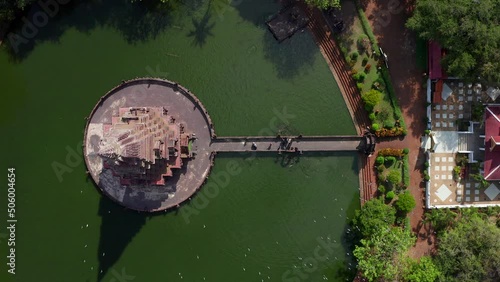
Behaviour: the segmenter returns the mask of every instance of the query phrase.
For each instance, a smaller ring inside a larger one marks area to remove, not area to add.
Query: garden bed
[[[386,195],[385,196],[387,200],[392,200],[396,194],[409,187],[410,179],[408,157],[409,149],[383,149],[378,152],[375,164],[375,170],[377,173],[377,184],[379,192]]]
[[[358,2],[359,1],[355,1],[358,12],[358,17],[353,18],[352,25],[347,28],[345,32],[337,36],[337,40],[345,59],[351,68],[353,77],[362,96],[367,111],[372,124],[371,128],[377,137],[385,137],[407,135],[406,127],[396,97],[390,78],[388,70],[381,55],[377,42],[366,17]]]

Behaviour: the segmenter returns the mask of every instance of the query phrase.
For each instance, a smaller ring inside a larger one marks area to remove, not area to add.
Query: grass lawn
[[[365,78],[360,89],[362,93],[371,89],[374,82],[380,77],[380,73],[377,69],[378,60],[378,56],[374,56],[371,44],[368,37],[365,33],[358,17],[356,17],[353,22],[352,26],[347,28],[338,38],[340,46],[346,60],[351,67],[354,73],[365,73]],[[364,40],[369,44],[360,44]],[[370,66],[369,70],[365,69],[368,64]],[[358,54],[357,59],[354,54],[354,53]]]
[[[359,16],[354,18],[351,24],[347,25],[344,32],[337,36],[337,41],[346,61],[350,66],[352,71],[352,75],[362,95],[367,92],[373,89],[382,93],[382,98],[379,102],[373,103],[373,111],[371,106],[367,108],[372,125],[372,129],[378,137],[397,136],[406,134],[406,127],[391,84],[385,65],[370,27],[364,14],[362,10],[359,10]]]

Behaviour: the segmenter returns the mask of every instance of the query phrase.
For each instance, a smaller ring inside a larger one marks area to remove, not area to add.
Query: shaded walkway
[[[408,134],[403,140],[393,140],[378,144],[379,149],[388,148],[409,148],[410,185],[408,189],[416,200],[416,207],[409,215],[412,229],[417,235],[418,239],[415,246],[410,250],[410,254],[414,259],[431,252],[435,243],[431,236],[432,232],[420,229],[423,227],[422,220],[425,210],[425,193],[421,170],[426,159],[420,148],[420,140],[425,128],[425,123],[422,119],[426,116],[425,108],[426,99],[425,90],[422,86],[423,78],[422,73],[426,71],[417,67],[415,35],[404,26],[411,12],[412,1],[404,0],[396,7],[389,8],[386,1],[378,0],[366,0],[365,13],[378,39],[380,45],[388,55],[389,60],[396,63],[391,64],[390,73],[392,82],[407,126]],[[390,18],[384,22],[380,18],[380,14],[390,12]],[[373,157],[367,165],[369,167],[375,166]],[[369,181],[376,181],[376,175],[372,173]]]

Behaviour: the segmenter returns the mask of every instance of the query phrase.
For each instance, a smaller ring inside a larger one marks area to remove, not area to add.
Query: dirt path
[[[421,170],[426,158],[420,148],[422,135],[425,129],[425,124],[423,119],[426,115],[425,109],[426,99],[425,88],[422,87],[423,78],[422,74],[424,70],[419,70],[416,65],[415,40],[414,34],[404,27],[412,6],[412,1],[399,0],[399,5],[388,6],[387,1],[379,0],[364,0],[365,12],[381,47],[388,56],[391,77],[408,129],[408,135],[402,140],[378,143],[378,149],[385,148],[410,148],[409,160],[410,164],[411,181],[409,189],[415,198],[417,203],[416,208],[410,213],[410,220],[413,231],[418,233],[417,244],[410,251],[412,257],[417,258],[432,251],[434,238],[427,234],[432,232],[423,227],[421,222],[425,211],[425,187],[422,181]],[[372,159],[370,165],[374,166],[374,160]],[[376,176],[372,175],[374,182]]]

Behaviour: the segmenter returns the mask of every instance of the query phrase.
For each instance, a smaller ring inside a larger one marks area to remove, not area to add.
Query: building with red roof
[[[500,106],[486,106],[485,109],[485,137],[484,172],[484,178],[489,181],[500,180]]]

